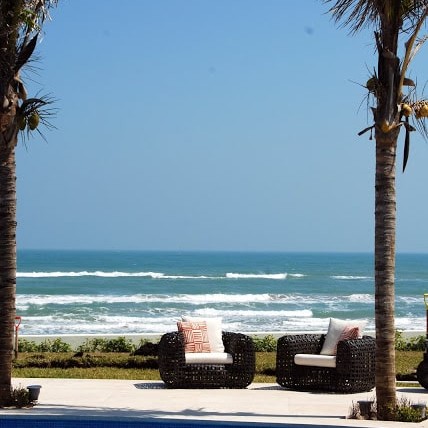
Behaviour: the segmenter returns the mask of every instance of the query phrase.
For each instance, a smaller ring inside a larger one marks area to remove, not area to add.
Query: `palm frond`
[[[404,78],[408,68],[411,61],[426,39],[422,38],[421,40],[417,38],[420,30],[425,20],[428,15],[428,6],[425,7],[418,20],[417,19],[412,29],[412,33],[409,39],[405,44],[406,51],[405,56],[402,63],[400,80],[398,89],[401,94]]]
[[[388,21],[400,26],[400,31],[405,32],[411,31],[420,20],[425,11],[428,6],[428,0],[323,0],[324,3],[335,3],[328,9],[336,23],[341,22],[343,27],[349,27],[354,34],[365,27],[373,26],[378,29],[380,22]]]
[[[21,47],[15,64],[15,74],[16,72],[17,74],[24,64],[25,65],[33,53],[37,42],[38,34],[36,34],[29,42]]]
[[[407,163],[409,154],[410,144],[410,131],[409,127],[406,127],[405,132],[405,139],[403,157],[403,167],[402,172],[404,173]],[[408,117],[406,117],[406,123],[408,123]]]
[[[329,13],[331,13],[335,22],[337,23],[342,22],[342,27],[350,27],[352,33],[357,32],[364,27],[375,24],[379,21],[379,0],[324,0],[325,4],[334,2],[334,5],[329,9]]]
[[[427,142],[428,140],[428,128],[425,120],[423,119],[415,119],[414,122],[416,127],[418,131]]]
[[[402,30],[406,33],[412,30],[417,24],[420,20],[425,11],[428,6],[428,0],[403,0],[401,7],[402,20],[406,23]]]
[[[51,9],[57,6],[59,0],[23,0],[24,4],[22,8],[18,23],[18,31],[20,42],[22,46],[26,45],[30,39],[31,39],[36,35],[41,33],[44,22],[50,19],[50,9]]]
[[[411,62],[419,50],[426,41],[428,39],[428,35],[424,35],[424,36],[416,40],[413,48],[410,53],[410,57],[409,62]]]

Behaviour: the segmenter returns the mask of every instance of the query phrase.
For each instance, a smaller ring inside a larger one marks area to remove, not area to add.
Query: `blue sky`
[[[54,131],[45,131],[48,142],[36,137],[17,148],[18,204],[18,248],[169,250],[350,251],[372,251],[374,238],[374,142],[356,133],[370,124],[363,87],[376,62],[370,28],[352,37],[330,19],[325,5],[318,1],[246,0],[127,0],[119,3],[112,0],[62,0],[44,29],[44,36],[36,51],[40,57],[37,74],[26,74],[29,93],[50,93],[58,100]],[[414,135],[406,174],[401,174],[402,134],[400,141],[397,175],[398,209],[397,252],[427,252],[428,248],[426,183],[428,176],[428,145],[421,137]],[[427,79],[428,45],[417,57],[409,74],[423,86]]]

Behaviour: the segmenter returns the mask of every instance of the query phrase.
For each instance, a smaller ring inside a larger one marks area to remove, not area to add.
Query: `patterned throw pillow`
[[[177,324],[179,332],[181,332],[183,336],[185,348],[185,352],[193,353],[211,352],[209,341],[208,339],[207,326],[205,322],[186,322],[178,321]]]
[[[341,333],[335,347],[334,351],[334,355],[338,354],[337,353],[337,346],[340,341],[345,340],[357,339],[359,336],[359,327],[351,326],[346,326]]]
[[[182,316],[182,321],[191,322],[206,322],[211,352],[225,352],[225,350],[222,338],[222,318],[216,317],[218,318],[203,318],[187,316]]]

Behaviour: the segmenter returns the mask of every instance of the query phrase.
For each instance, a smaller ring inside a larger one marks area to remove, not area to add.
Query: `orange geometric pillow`
[[[185,352],[192,353],[207,353],[211,352],[209,340],[208,341],[207,325],[205,321],[201,322],[188,322],[178,321],[177,326],[179,331],[183,336],[185,348]]]
[[[359,336],[359,327],[356,327],[346,326],[342,331],[340,335],[337,343],[335,349],[334,355],[336,355],[338,342],[345,340],[357,339]]]

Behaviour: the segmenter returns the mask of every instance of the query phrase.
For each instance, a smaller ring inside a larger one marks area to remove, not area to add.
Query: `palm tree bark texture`
[[[15,158],[14,149],[10,150],[5,150],[5,145],[3,141],[0,147],[0,306],[1,306],[0,317],[0,403],[7,401],[10,395],[11,381],[11,370],[13,355],[15,308],[16,270],[16,189],[15,166]]]
[[[399,60],[397,56],[398,44],[398,37],[401,25],[401,0],[396,0],[390,3],[389,19],[381,19],[380,32],[375,34],[378,56],[378,80],[377,107],[373,111],[375,126],[376,155],[375,190],[375,315],[376,337],[376,394],[378,418],[382,420],[393,420],[396,400],[395,375],[395,260],[396,248],[395,244],[396,230],[396,154],[399,129],[396,125],[400,122],[398,107],[400,100],[399,88],[401,72]]]
[[[396,140],[391,134],[392,140],[378,138],[376,142],[375,206],[375,313],[376,335],[376,394],[378,413],[378,418],[384,420],[393,419],[392,411],[396,401],[395,376],[395,323],[394,319],[395,307],[395,242],[396,208],[395,178]]]

